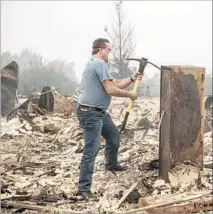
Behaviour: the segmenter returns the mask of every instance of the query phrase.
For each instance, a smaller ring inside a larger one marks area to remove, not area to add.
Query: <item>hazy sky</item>
[[[13,54],[20,53],[22,49],[29,48],[33,51],[39,53],[45,58],[49,60],[58,59],[64,59],[70,61],[74,61],[76,65],[75,69],[79,79],[90,54],[93,40],[99,37],[108,37],[104,30],[104,24],[109,25],[114,8],[112,1],[29,1],[1,1],[1,52],[5,51],[9,51]],[[212,72],[212,1],[128,1],[124,1],[124,10],[129,20],[135,26],[134,37],[137,44],[134,57],[146,57],[151,61],[159,65],[192,65],[205,67],[208,72]],[[146,72],[154,73],[156,70],[150,67]]]

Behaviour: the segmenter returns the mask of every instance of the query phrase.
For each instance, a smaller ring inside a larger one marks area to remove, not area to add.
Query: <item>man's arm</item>
[[[135,92],[123,90],[119,88],[114,84],[112,80],[104,80],[103,83],[102,82],[104,88],[107,93],[108,94],[112,96],[119,97],[128,97],[132,99],[136,99],[137,98],[137,94]]]
[[[136,81],[136,80],[138,77],[140,81],[142,77],[144,75],[139,73],[140,72],[135,72],[137,73],[134,73],[134,75],[124,79],[117,79],[119,80],[113,79],[113,84],[114,82],[115,86],[121,89],[124,89],[125,88],[135,81]]]
[[[105,65],[107,64],[102,61],[99,61],[97,66],[96,71],[95,69],[97,75],[99,79],[103,85],[104,89],[105,89],[106,93],[112,96],[121,97],[128,97],[132,99],[136,99],[137,98],[137,94],[134,92],[130,91],[126,91],[119,88],[113,83],[113,80],[110,75],[108,71],[108,67]],[[133,75],[137,78],[136,76],[138,75],[138,74]]]
[[[132,82],[130,77],[123,79],[113,79],[113,81],[114,85],[120,89],[123,89],[130,85]]]

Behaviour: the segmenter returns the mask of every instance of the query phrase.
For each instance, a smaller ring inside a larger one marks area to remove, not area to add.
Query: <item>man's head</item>
[[[109,43],[109,40],[107,39],[101,38],[97,38],[99,39],[94,40],[92,48],[93,49],[92,51],[92,55],[95,55],[103,60],[108,63],[108,56],[111,51],[111,47]]]

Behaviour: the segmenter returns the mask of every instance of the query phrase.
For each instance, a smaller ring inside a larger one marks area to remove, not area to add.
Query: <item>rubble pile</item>
[[[50,210],[57,209],[61,211],[96,212],[125,211],[139,207],[139,198],[144,197],[149,204],[157,201],[156,196],[161,198],[171,196],[175,194],[181,194],[190,195],[190,193],[198,193],[211,190],[212,178],[212,169],[206,168],[201,172],[195,167],[188,165],[180,165],[175,167],[169,174],[170,183],[165,183],[165,181],[158,179],[158,160],[159,133],[158,129],[159,117],[159,99],[145,100],[137,100],[134,106],[128,121],[125,132],[121,136],[119,154],[119,163],[128,167],[128,171],[120,172],[115,174],[105,171],[104,148],[105,148],[104,139],[101,140],[101,146],[96,161],[92,190],[99,198],[98,202],[91,201],[85,202],[80,201],[72,197],[77,190],[79,173],[79,165],[83,149],[83,135],[76,117],[74,107],[75,100],[68,100],[67,98],[59,99],[54,94],[57,108],[52,114],[44,115],[28,114],[28,120],[18,116],[8,121],[4,118],[1,121],[1,197],[2,201],[18,202],[27,203],[29,205],[36,205],[35,209],[39,210],[41,205]],[[121,99],[113,99],[109,111],[117,126],[121,125],[125,112],[125,108],[127,104]],[[212,132],[206,132],[204,138],[204,153],[205,157],[204,162],[212,161]],[[132,185],[136,185],[133,189],[119,205],[118,204]],[[22,210],[23,213],[29,213],[29,210]],[[70,117],[63,117],[69,112]],[[6,207],[1,213],[7,212]],[[21,207],[13,209],[14,211]]]
[[[70,98],[67,97],[67,98],[62,95],[58,92],[57,91],[53,91],[54,101],[54,113],[58,113],[63,114],[66,116],[70,116],[73,112],[75,112],[74,110],[76,106],[76,100],[74,96]]]

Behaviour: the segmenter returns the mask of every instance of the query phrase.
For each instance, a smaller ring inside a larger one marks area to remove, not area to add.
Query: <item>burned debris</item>
[[[54,106],[54,97],[50,87],[49,86],[45,86],[42,90],[42,94],[39,98],[38,103],[38,107],[41,107],[39,108],[44,109],[49,112],[53,112]]]
[[[165,119],[168,110],[159,108],[162,101],[158,98],[146,99],[140,98],[136,100],[124,130],[120,135],[119,163],[124,166],[128,166],[128,170],[120,173],[113,173],[105,170],[104,165],[105,144],[103,138],[101,142],[100,151],[95,165],[94,182],[92,189],[99,201],[86,201],[81,197],[74,195],[77,189],[80,159],[83,151],[84,140],[82,131],[79,126],[76,116],[76,97],[64,97],[58,90],[46,87],[38,94],[33,94],[17,108],[7,113],[1,120],[1,201],[2,213],[12,212],[27,213],[31,210],[37,213],[54,212],[84,213],[88,212],[99,213],[169,213],[177,213],[207,211],[211,211],[213,206],[212,199],[212,129],[210,121],[212,121],[212,112],[205,110],[203,112],[209,123],[209,130],[203,132],[203,144],[201,149],[203,153],[203,161],[202,168],[188,157],[186,161],[177,161],[181,156],[176,157],[173,167],[168,168],[168,180],[158,176],[162,166],[162,158],[168,158],[164,152],[159,159],[160,146],[159,141],[160,130],[165,129]],[[122,123],[125,113],[121,108],[126,104],[125,100],[113,98],[109,111],[118,128]],[[177,146],[171,149],[173,155]]]
[[[17,99],[17,94],[19,75],[19,69],[18,64],[14,61],[13,61],[10,63],[1,70],[1,116],[6,116],[15,108],[15,104]]]
[[[212,143],[211,132],[204,134],[204,168],[201,172],[197,167],[186,164],[179,165],[169,173],[169,183],[158,179],[158,153],[159,149],[158,136],[159,135],[158,124],[160,118],[159,111],[159,99],[145,100],[136,100],[137,107],[133,107],[126,129],[129,130],[136,128],[144,114],[153,125],[142,141],[145,129],[132,131],[132,135],[128,135],[128,132],[121,135],[121,146],[119,150],[120,164],[128,166],[128,171],[117,174],[113,174],[104,170],[104,145],[102,141],[95,169],[93,190],[98,198],[98,202],[90,201],[86,202],[81,199],[73,196],[77,188],[79,165],[83,147],[83,136],[75,115],[75,101],[66,112],[63,108],[63,113],[57,113],[32,116],[28,115],[32,122],[32,124],[25,119],[17,116],[7,122],[3,117],[1,134],[2,146],[1,165],[2,171],[1,176],[2,182],[1,197],[3,210],[21,211],[26,214],[29,210],[37,210],[37,212],[50,211],[54,210],[60,212],[66,211],[83,213],[89,210],[93,212],[101,212],[99,213],[114,211],[126,212],[136,209],[143,208],[146,212],[168,210],[179,211],[192,208],[191,199],[183,205],[181,203],[177,205],[177,201],[181,202],[183,198],[189,198],[198,197],[192,202],[197,205],[195,211],[199,212],[198,203],[205,202],[208,206],[203,204],[199,210],[209,210],[212,208],[209,198],[212,187],[212,169],[205,167],[205,163],[211,163],[212,159]],[[110,107],[111,114],[116,124],[120,124],[123,118],[118,107],[122,105],[122,100],[114,99]],[[61,103],[66,99],[65,97],[60,101],[56,99],[61,106],[65,106]],[[72,113],[67,117],[66,115],[69,110],[73,109]],[[210,193],[204,197],[199,195],[206,192]],[[164,205],[167,202],[172,205]]]

